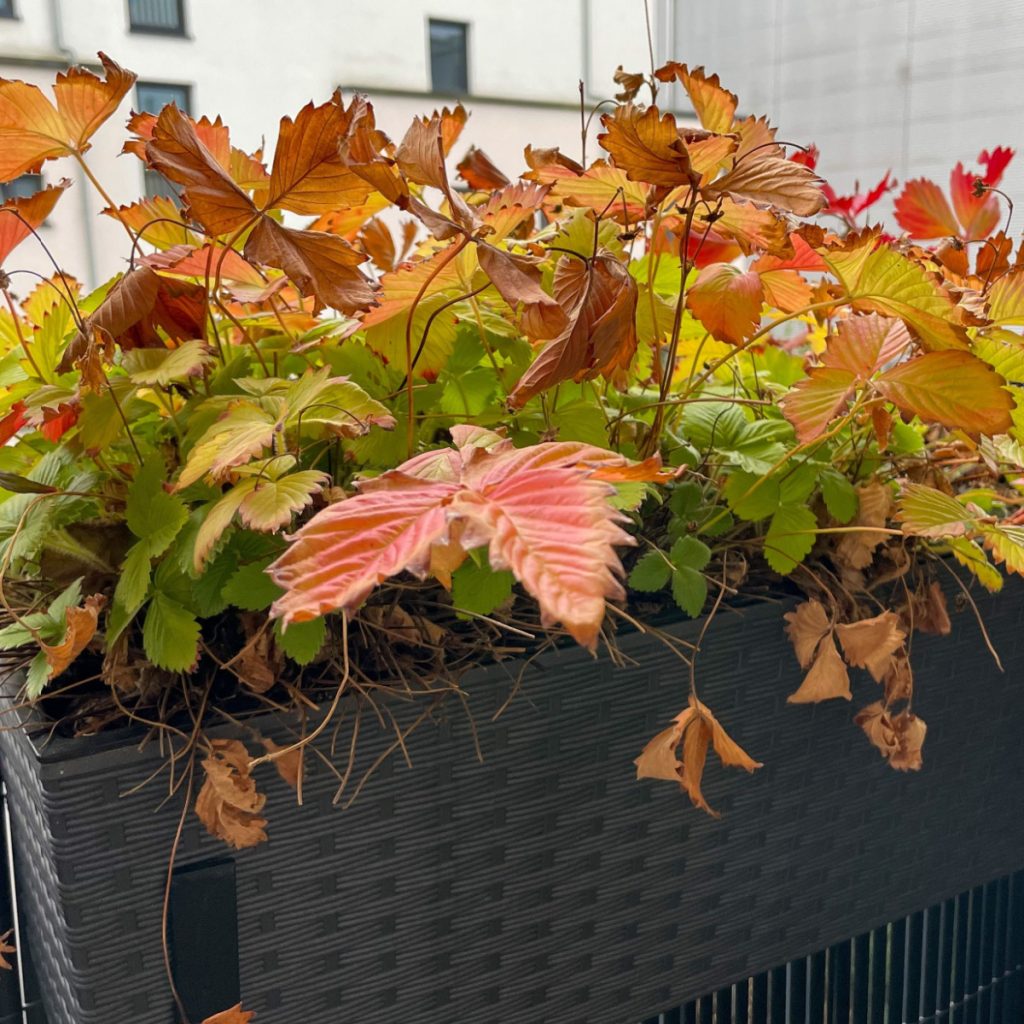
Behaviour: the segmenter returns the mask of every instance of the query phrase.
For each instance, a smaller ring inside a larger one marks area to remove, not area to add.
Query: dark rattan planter
[[[638,665],[620,670],[573,649],[547,657],[526,676],[522,692],[496,724],[489,720],[509,691],[509,673],[500,667],[470,676],[467,685],[486,762],[475,762],[468,723],[454,701],[441,728],[422,727],[411,739],[413,769],[392,757],[347,812],[330,806],[337,780],[310,764],[302,808],[270,769],[264,771],[271,842],[233,857],[188,816],[178,864],[195,870],[177,875],[171,927],[178,973],[198,1020],[236,990],[266,1024],[416,1022],[420,1024],[628,1024],[1021,867],[1023,859],[1024,587],[1009,584],[1000,599],[978,598],[1007,672],[996,671],[971,613],[954,615],[954,636],[913,641],[919,693],[914,709],[929,723],[924,771],[906,776],[889,770],[850,721],[854,708],[876,698],[867,677],[855,683],[855,702],[795,708],[784,703],[800,676],[776,604],[720,613],[707,635],[699,669],[701,696],[764,769],[753,776],[709,766],[706,791],[723,820],[709,820],[667,783],[635,782],[632,758],[685,702],[685,672],[663,646],[640,634],[621,638],[621,648]],[[51,1024],[171,1024],[173,1017],[162,961],[160,919],[167,860],[181,805],[160,806],[160,784],[123,796],[154,769],[156,756],[95,741],[35,745],[17,731],[0,736],[13,820],[23,902]],[[372,758],[391,738],[363,728],[362,756]],[[693,640],[696,623],[675,629]]]

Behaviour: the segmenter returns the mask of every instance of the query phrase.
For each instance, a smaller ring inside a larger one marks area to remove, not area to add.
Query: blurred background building
[[[90,163],[116,203],[165,187],[157,176],[146,177],[134,156],[117,157],[129,108],[155,111],[170,101],[194,114],[221,115],[232,130],[232,142],[250,150],[274,138],[280,115],[293,114],[311,98],[322,102],[336,87],[370,94],[382,128],[399,138],[413,116],[460,97],[473,115],[455,153],[479,144],[510,177],[523,170],[522,147],[559,145],[575,156],[579,150],[579,80],[587,82],[587,106],[612,95],[615,66],[639,71],[650,67],[643,0],[293,0],[285,5],[271,0],[0,0],[0,75],[49,87],[55,72],[71,63],[89,63],[101,49],[140,77],[131,97],[95,138]],[[1024,81],[1024,4],[1017,0],[649,0],[654,57],[705,65],[740,97],[740,113],[767,113],[786,139],[821,147],[820,170],[841,193],[858,180],[871,185],[890,167],[899,179],[927,174],[942,183],[958,159],[970,164],[983,147],[1022,144],[1019,112]],[[47,239],[57,239],[66,269],[92,283],[121,268],[127,255],[119,226],[98,214],[104,203],[78,180],[77,168],[58,161],[45,164],[41,178],[29,177],[0,187],[5,197],[69,175],[77,181],[43,230]],[[1024,159],[1006,175],[1009,194],[1024,194]],[[18,259],[35,270],[47,270],[44,258],[23,246]]]

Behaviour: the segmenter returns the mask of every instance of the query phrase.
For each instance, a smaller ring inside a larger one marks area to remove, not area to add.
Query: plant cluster
[[[816,175],[816,152],[779,140],[765,117],[739,116],[737,98],[706,72],[672,62],[648,75],[619,73],[619,98],[584,118],[579,156],[526,146],[524,172],[512,180],[476,148],[449,167],[467,113],[460,105],[414,120],[397,144],[377,126],[371,102],[335,95],[281,120],[271,160],[236,147],[221,119],[193,119],[174,107],[130,117],[125,152],[162,176],[177,195],[116,204],[88,165],[89,138],[119,108],[135,77],[101,54],[103,75],[77,68],[57,76],[52,100],[34,85],[0,80],[0,180],[9,181],[53,158],[70,157],[125,232],[125,271],[88,293],[61,268],[35,282],[11,260],[69,188],[68,180],[0,207],[0,452],[3,648],[26,669],[25,696],[81,734],[127,718],[173,731],[205,769],[197,809],[208,829],[239,847],[266,838],[253,764],[270,759],[299,788],[302,750],[347,698],[388,720],[381,692],[425,700],[425,717],[468,665],[549,646],[565,634],[589,648],[614,644],[615,625],[668,606],[696,618],[733,596],[783,584],[807,597],[786,619],[805,678],[791,702],[851,699],[849,668],[866,669],[882,689],[856,719],[893,768],[918,768],[926,726],[913,712],[912,636],[951,628],[939,576],[955,561],[990,591],[1024,566],[1021,506],[1024,261],[1006,231],[997,187],[1012,151],[981,153],[979,174],[956,165],[948,199],[933,181],[908,181],[894,202],[900,238],[867,223],[872,207],[897,187],[888,174],[870,191],[840,197]],[[691,691],[686,709],[638,757],[639,775],[673,780],[707,811],[700,784],[709,745],[724,764],[756,769],[697,695],[695,651],[648,625],[680,654]],[[253,757],[242,742],[206,739],[205,714],[259,706],[310,710],[322,723],[295,743]],[[656,106],[663,83],[679,83],[696,115],[682,120]],[[325,715],[311,699],[326,689],[333,698]]]

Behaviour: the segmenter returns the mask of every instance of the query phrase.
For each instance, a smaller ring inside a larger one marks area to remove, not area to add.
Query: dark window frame
[[[441,18],[427,18],[427,38],[431,87],[431,92],[438,95],[459,96],[469,96],[471,91],[470,60],[470,23]],[[460,29],[462,36],[462,68],[464,85],[460,87],[438,87],[435,71],[435,53],[434,26]]]
[[[143,106],[140,100],[139,90],[148,88],[173,90],[179,93],[180,99],[172,100],[183,113],[190,115],[192,110],[192,84],[150,80],[136,81],[136,109],[140,112],[158,114],[160,110],[151,110]],[[161,196],[172,198],[178,195],[178,188],[157,171],[144,166],[143,171],[143,191],[146,198]]]
[[[15,0],[0,0],[0,18],[12,20],[18,20],[19,16],[15,6]]]
[[[177,25],[173,27],[136,23],[132,15],[132,5],[131,0],[126,0],[128,23],[130,33],[160,35],[158,36],[184,38],[188,36],[187,23],[185,13],[185,0],[174,0],[177,10]]]

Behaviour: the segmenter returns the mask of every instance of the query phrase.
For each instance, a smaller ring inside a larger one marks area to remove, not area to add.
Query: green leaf
[[[695,537],[689,536],[684,536],[675,541],[668,557],[676,569],[690,568],[696,570],[702,570],[709,562],[711,555],[711,551],[709,547]]]
[[[684,406],[682,420],[684,435],[700,449],[730,449],[739,444],[749,424],[740,406],[733,403],[724,402],[691,402]]]
[[[678,606],[692,618],[699,616],[707,599],[708,586],[705,578],[697,569],[685,567],[675,570],[672,574],[672,594]]]
[[[815,541],[817,522],[813,512],[805,506],[782,505],[773,516],[765,537],[764,548],[765,558],[772,569],[782,575],[786,575],[793,571],[811,551]]]
[[[28,668],[26,683],[26,694],[29,699],[34,699],[40,696],[49,681],[49,666],[44,652],[40,651],[33,659]]]
[[[188,340],[173,349],[136,348],[124,354],[123,363],[132,381],[139,385],[164,386],[176,381],[184,381],[193,376],[201,375],[204,368],[215,359],[204,342],[199,340]]]
[[[148,607],[143,628],[143,645],[147,657],[155,666],[172,671],[187,672],[197,660],[200,627],[196,617],[183,605],[161,592],[156,592]]]
[[[47,609],[47,616],[63,630],[65,625],[66,613],[68,609],[78,606],[82,601],[81,577],[72,583],[56,598],[50,604]]]
[[[507,570],[493,571],[488,564],[480,565],[470,557],[452,574],[452,602],[455,607],[463,612],[489,616],[511,596],[514,582],[513,574]]]
[[[723,488],[723,494],[732,511],[741,519],[756,521],[767,518],[775,512],[780,502],[779,481],[773,477],[765,478],[758,474],[741,471],[737,471],[729,476]]]
[[[139,470],[128,490],[126,512],[126,520],[131,531],[145,544],[149,557],[157,557],[167,549],[188,518],[188,509],[180,499],[162,489],[167,471],[162,459],[157,456],[147,460]]]
[[[243,566],[234,573],[222,590],[222,596],[230,604],[245,610],[257,611],[268,608],[283,592],[281,588],[277,586],[266,572],[266,562],[257,562]]]
[[[672,569],[663,552],[653,550],[647,552],[639,559],[630,573],[628,582],[631,589],[642,592],[654,592],[663,589],[669,581],[672,574]]]
[[[837,471],[829,469],[822,472],[819,479],[822,497],[829,513],[838,523],[845,524],[851,521],[857,513],[858,507],[858,501],[856,489],[848,478]]]
[[[692,481],[688,481],[676,485],[672,490],[669,499],[669,506],[672,513],[676,518],[689,519],[700,505],[703,495],[701,487]]]
[[[136,613],[148,594],[151,575],[151,561],[146,541],[141,540],[130,548],[123,563],[114,596],[114,605],[120,605],[128,620]],[[116,638],[108,636],[108,641]]]
[[[274,622],[274,635],[278,645],[285,654],[299,665],[309,664],[316,656],[323,645],[326,635],[326,620],[322,616],[307,621],[291,623],[282,633],[280,620]]]

